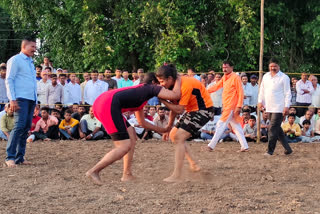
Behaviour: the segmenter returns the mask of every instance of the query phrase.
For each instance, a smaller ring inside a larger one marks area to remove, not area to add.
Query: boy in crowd
[[[309,120],[311,123],[311,128],[314,129],[315,125],[314,113],[313,111],[309,109],[309,110],[306,111],[304,117],[303,115],[300,119],[300,122],[299,123],[302,128],[303,126],[303,121],[305,120]]]
[[[86,114],[86,110],[87,111],[85,106],[80,105],[77,112],[72,114],[72,118],[76,119],[76,120],[80,121],[82,117]]]
[[[247,141],[250,142],[256,141],[257,137],[257,133],[256,118],[254,115],[251,115],[249,121],[247,122],[249,123],[244,126],[244,134]]]
[[[300,124],[295,123],[295,116],[294,114],[290,114],[288,117],[288,122],[283,123],[281,127],[282,127],[283,131],[286,136],[288,143],[296,143],[300,141],[301,141],[301,129],[299,125]]]
[[[309,120],[305,120],[303,121],[303,125],[302,132],[301,141],[305,143],[308,143],[316,141],[320,139],[320,136],[314,136],[314,133],[311,127],[311,122]]]
[[[8,140],[11,132],[14,126],[14,121],[13,112],[9,105],[6,105],[9,107],[6,107],[6,113],[1,117],[0,126],[2,133],[3,131],[4,136],[4,140]]]
[[[68,140],[72,140],[75,138],[76,134],[76,132],[78,128],[79,121],[71,117],[72,113],[72,111],[68,109],[68,110],[65,111],[64,117],[65,119],[61,121],[59,126],[59,130],[61,134],[61,137],[66,139]]]
[[[268,142],[268,130],[270,126],[269,115],[266,111],[263,111],[262,115],[261,126],[261,142]]]
[[[41,140],[49,141],[52,139],[58,139],[59,137],[58,120],[56,117],[49,115],[49,108],[47,107],[42,107],[41,110],[41,118],[37,123],[35,128],[31,135],[28,137],[27,142],[29,143],[34,141],[38,139],[43,139]]]
[[[90,107],[89,112],[89,114],[84,115],[81,119],[79,129],[80,138],[83,140],[98,140],[103,138],[104,134],[102,130],[101,129],[102,125],[99,121],[94,115],[93,112],[92,107]]]
[[[299,124],[300,120],[300,118],[296,115],[297,111],[296,113],[296,108],[294,107],[290,107],[288,113],[290,114],[288,115],[293,114],[295,115],[295,123]],[[286,121],[288,121],[288,117],[287,116]]]
[[[157,116],[155,117],[153,121],[156,126],[164,128],[168,125],[168,121],[169,119],[167,115],[165,115],[165,108],[163,107],[159,107]],[[167,141],[169,136],[168,137],[169,133],[160,133],[154,132],[153,134],[153,138],[160,139]],[[150,109],[151,109],[150,107],[149,111],[150,113]]]

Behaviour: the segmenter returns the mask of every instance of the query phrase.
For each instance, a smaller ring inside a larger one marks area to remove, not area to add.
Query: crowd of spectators
[[[41,65],[36,66],[38,104],[35,109],[31,128],[27,142],[42,140],[47,141],[57,139],[73,140],[71,139],[96,140],[110,138],[101,123],[96,119],[90,107],[98,96],[106,91],[140,84],[143,80],[145,70],[139,69],[130,73],[125,70],[115,69],[114,73],[108,69],[101,73],[96,70],[78,75],[62,68],[55,69],[49,59],[45,57]],[[320,139],[320,87],[316,76],[302,73],[300,81],[296,76],[291,78],[292,105],[298,108],[290,107],[289,115],[283,122],[282,127],[289,142],[313,142]],[[254,74],[249,75],[244,73],[240,73],[244,94],[242,113],[242,126],[247,142],[256,141],[257,135],[257,106],[259,87],[257,83],[258,77]],[[13,114],[9,107],[5,84],[6,72],[6,66],[3,62],[0,67],[0,139],[7,140],[14,123]],[[158,99],[154,97],[148,101],[148,105],[144,109],[146,121],[165,128],[168,123],[169,110],[161,105]],[[211,140],[215,132],[215,127],[223,109],[222,102],[223,88],[210,94],[215,108],[215,116],[199,132],[198,139]],[[133,112],[125,112],[124,116],[135,129],[138,137],[145,140],[153,138],[157,139],[168,140],[168,133],[162,134],[152,132],[141,127],[138,123]],[[216,84],[223,76],[211,70],[199,76],[193,68],[189,68],[186,75],[196,78],[208,88]],[[267,112],[261,112],[261,142],[267,142],[269,122]],[[239,141],[229,125],[219,142],[231,140]]]

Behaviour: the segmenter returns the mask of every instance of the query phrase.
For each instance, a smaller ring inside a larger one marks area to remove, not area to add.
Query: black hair
[[[22,41],[23,43],[23,41],[32,42],[36,42],[36,38],[33,36],[26,36],[28,37],[24,37]]]
[[[177,78],[177,72],[176,67],[172,64],[167,64],[169,65],[164,65],[159,68],[156,73],[156,77],[160,78],[164,78],[166,79],[171,76],[175,81]]]
[[[6,70],[6,66],[2,66],[1,65],[0,70]]]
[[[274,63],[278,65],[279,65],[279,61],[277,59],[273,58],[270,59],[268,64]]]
[[[310,120],[304,120],[302,124],[303,125],[308,124],[306,125],[311,125],[311,124]]]
[[[227,66],[227,64],[232,67],[233,67],[233,63],[230,61],[223,61],[222,65],[223,64],[226,64]]]
[[[41,65],[37,65],[36,68],[41,68],[42,70],[42,66]]]
[[[59,113],[61,112],[56,109],[51,109],[51,113],[55,112],[61,114]]]
[[[68,76],[64,73],[60,74],[59,73],[59,77],[66,77]]]
[[[56,78],[58,76],[55,74],[51,74],[50,77],[52,78]]]
[[[253,115],[251,115],[250,118],[251,119],[255,121],[256,121],[256,117]]]
[[[153,82],[157,84],[159,84],[159,82],[154,72],[150,72],[146,74],[145,75],[143,79],[142,83],[147,84],[152,84]]]
[[[51,71],[52,71],[51,67],[45,67],[45,70],[48,69]]]
[[[70,114],[71,116],[72,112],[70,109],[68,109],[63,113],[66,114]]]
[[[166,108],[162,106],[158,108],[158,111],[163,110],[164,110],[165,112]]]
[[[99,73],[98,70],[92,70],[91,74],[92,73]]]
[[[190,67],[186,70],[191,70],[194,74],[196,72],[195,69],[196,68]]]
[[[242,113],[246,112],[250,113],[251,112],[250,109],[242,109]]]
[[[293,114],[289,114],[288,117],[288,118],[291,117],[295,118],[295,114],[291,113]]]
[[[50,109],[47,107],[43,107],[42,106],[41,111],[46,111],[48,114]]]

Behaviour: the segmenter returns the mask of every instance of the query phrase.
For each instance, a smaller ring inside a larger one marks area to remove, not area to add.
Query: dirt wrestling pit
[[[264,155],[267,144],[249,144],[250,152],[238,153],[239,144],[232,142],[219,143],[214,152],[203,151],[204,143],[194,142],[189,142],[192,151],[202,170],[196,173],[189,171],[186,160],[183,172],[184,183],[168,183],[161,181],[170,175],[173,169],[174,157],[174,146],[170,143],[151,140],[143,143],[137,142],[133,166],[133,172],[137,180],[125,183],[120,181],[122,173],[122,161],[117,162],[102,171],[101,177],[105,185],[97,186],[84,176],[85,172],[95,164],[113,145],[110,140],[92,142],[72,141],[38,142],[28,144],[26,158],[34,164],[27,166],[21,166],[11,169],[1,166],[0,171],[0,213],[91,213],[218,213],[320,213],[320,144],[291,144],[294,152],[291,156],[284,155],[282,145],[277,145],[275,155],[270,157]],[[6,142],[0,141],[0,155],[4,164]]]

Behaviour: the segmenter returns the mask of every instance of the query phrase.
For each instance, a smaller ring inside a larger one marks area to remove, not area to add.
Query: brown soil
[[[169,184],[161,181],[172,173],[174,156],[174,147],[170,143],[153,141],[149,141],[142,143],[138,142],[133,165],[134,173],[138,178],[134,182],[124,183],[120,181],[122,170],[122,161],[118,161],[101,173],[104,185],[100,186],[93,185],[83,174],[91,167],[108,151],[112,148],[112,141],[83,142],[79,141],[60,141],[55,142],[36,142],[27,146],[27,159],[35,164],[31,166],[22,166],[12,169],[1,166],[0,171],[0,213],[90,213],[209,213],[320,213],[320,144],[296,144],[292,145],[294,153],[289,156],[284,155],[282,146],[278,145],[274,156],[269,157],[263,156],[267,144],[250,144],[250,152],[242,153],[236,151],[241,147],[236,143],[223,143],[218,145],[215,151],[210,153],[202,150],[204,143],[188,142],[202,169],[201,173],[193,173],[189,171],[186,163],[184,169],[184,182]],[[1,159],[5,159],[5,142],[1,141],[0,146]]]

